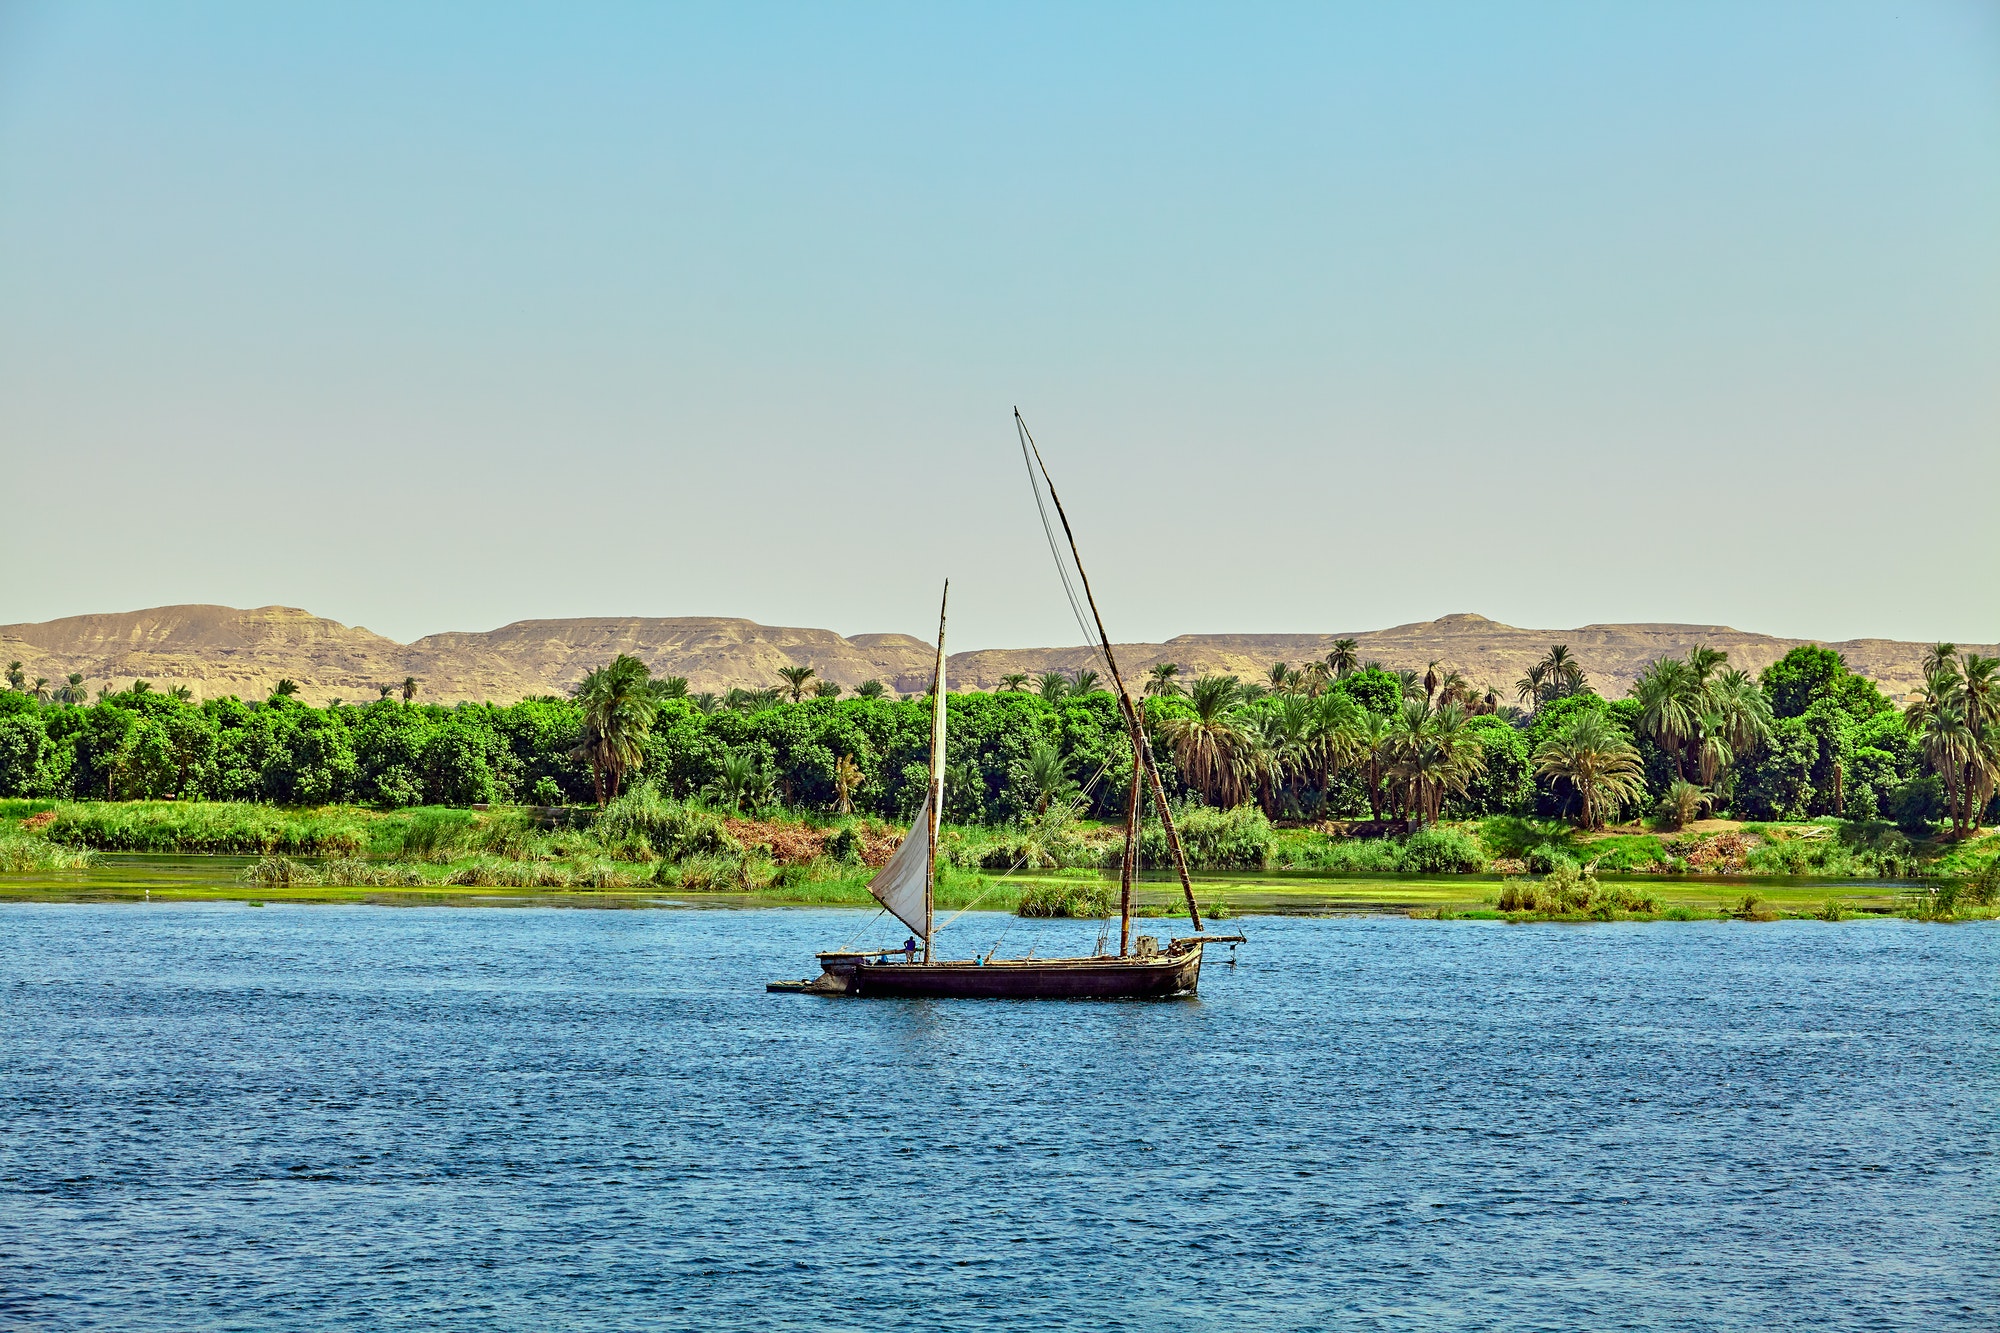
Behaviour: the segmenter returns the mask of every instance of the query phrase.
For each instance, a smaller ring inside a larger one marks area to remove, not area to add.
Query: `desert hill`
[[[823,629],[772,627],[733,617],[595,618],[521,621],[491,631],[440,633],[405,644],[293,608],[190,605],[0,626],[0,660],[20,660],[29,679],[45,676],[52,685],[79,671],[90,689],[144,678],[162,690],[185,685],[198,697],[264,698],[282,677],[294,679],[307,702],[372,700],[378,687],[417,677],[424,700],[505,700],[564,691],[591,668],[624,651],[639,657],[658,674],[686,675],[695,691],[776,685],[778,666],[804,664],[849,688],[872,677],[905,694],[927,687],[934,649],[920,638],[896,632],[843,636]],[[1120,645],[1120,664],[1135,679],[1154,663],[1173,660],[1189,675],[1225,672],[1257,679],[1276,661],[1297,663],[1326,654],[1338,636],[1357,639],[1361,660],[1422,670],[1433,658],[1511,699],[1511,686],[1553,642],[1567,643],[1601,693],[1620,697],[1647,661],[1703,643],[1729,651],[1731,663],[1756,672],[1806,640],[1776,638],[1726,627],[1662,624],[1591,625],[1567,630],[1523,630],[1468,613],[1379,630],[1315,634],[1191,634],[1160,644]],[[974,650],[951,656],[952,679],[960,687],[994,689],[1008,673],[1075,669],[1093,662],[1092,650],[1076,647]],[[1899,699],[1917,685],[1923,644],[1863,638],[1826,644]]]

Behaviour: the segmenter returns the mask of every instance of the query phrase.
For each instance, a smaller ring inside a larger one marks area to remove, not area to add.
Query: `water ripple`
[[[1238,968],[1210,967],[1199,1002],[1115,1005],[842,1002],[762,992],[854,926],[844,913],[13,906],[0,909],[0,1328],[149,1330],[526,1329],[1317,1329],[1321,1328],[1972,1329],[2000,1323],[2000,1192],[1994,1189],[2000,929],[1818,923],[1529,927],[1371,920],[1254,920]],[[1096,934],[1069,922],[1006,922],[1010,948],[1073,952]]]

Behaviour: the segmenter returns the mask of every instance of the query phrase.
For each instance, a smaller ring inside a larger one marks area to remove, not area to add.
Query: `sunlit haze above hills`
[[[1014,443],[1018,403],[1056,471],[1114,636],[1360,630],[1471,610],[1522,627],[1677,620],[1810,638],[2000,639],[1994,495],[2000,479],[2000,6],[1940,1],[1905,4],[1249,6],[486,6],[0,5],[0,459],[7,485],[1,624],[182,602],[297,606],[403,640],[532,617],[722,615],[842,631],[931,632],[940,578],[952,576],[955,648],[1075,642]]]

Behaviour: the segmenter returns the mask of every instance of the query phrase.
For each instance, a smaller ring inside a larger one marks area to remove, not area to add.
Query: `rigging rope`
[[[965,906],[955,913],[942,924],[933,927],[933,935],[940,933],[959,918],[971,910],[999,885],[994,884],[985,889]],[[1086,783],[1077,800],[1087,805],[1091,794],[1108,770],[1111,759],[1107,756],[1091,779]],[[1023,867],[1027,854],[1024,850],[1008,867],[997,875],[995,879],[1004,879]]]
[[[1074,618],[1094,660],[1102,661],[1108,672],[1110,664],[1104,659],[1098,636],[1092,632],[1069,572],[1069,565],[1057,540],[1043,495],[1044,484],[1037,474],[1031,454],[1032,442],[1024,420],[1016,410],[1017,432],[1037,509],[1061,583]]]

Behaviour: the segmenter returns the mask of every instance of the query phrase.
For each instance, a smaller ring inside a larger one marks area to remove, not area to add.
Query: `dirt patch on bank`
[[[728,833],[746,848],[766,847],[775,861],[782,865],[800,865],[850,849],[837,847],[842,834],[852,834],[851,853],[872,868],[885,864],[903,836],[901,830],[871,821],[859,821],[844,828],[827,828],[730,816],[723,821]]]

